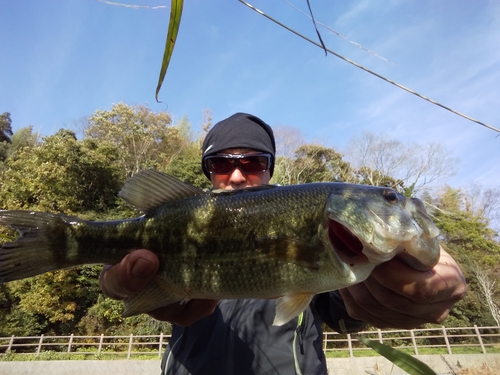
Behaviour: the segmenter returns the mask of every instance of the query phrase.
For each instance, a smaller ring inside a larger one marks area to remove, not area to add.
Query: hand
[[[392,260],[377,266],[370,276],[362,283],[340,290],[349,315],[353,318],[367,322],[379,328],[398,328],[411,329],[426,323],[442,323],[448,315],[450,310],[454,304],[465,296],[467,286],[463,275],[459,267],[452,257],[441,248],[441,254],[439,262],[432,270],[424,272],[413,270],[397,259]]]
[[[120,263],[112,266],[105,266],[100,277],[100,283],[103,293],[108,297],[118,300],[125,300],[130,296],[134,295],[141,291],[157,274],[159,267],[159,261],[157,257],[154,253],[147,250],[137,250],[124,257]],[[213,313],[218,301],[214,300],[191,300],[186,303],[177,303],[162,307],[148,313],[155,319],[167,321],[183,326],[189,325],[204,317]]]

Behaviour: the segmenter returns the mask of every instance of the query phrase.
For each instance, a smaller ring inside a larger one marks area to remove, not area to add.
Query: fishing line
[[[500,133],[500,129],[494,127],[479,121],[473,118],[455,110],[414,91],[371,70],[327,48],[323,48],[320,44],[305,36],[266,14],[243,0],[237,0],[240,2],[261,15],[296,35],[320,48],[325,50],[331,54],[367,72],[389,83],[414,95],[420,98],[440,107],[466,119],[476,123],[492,130]]]

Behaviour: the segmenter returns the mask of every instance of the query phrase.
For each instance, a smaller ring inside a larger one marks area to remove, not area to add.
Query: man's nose
[[[246,181],[246,177],[244,173],[238,168],[240,167],[236,167],[230,176],[230,182],[234,184],[240,184]]]

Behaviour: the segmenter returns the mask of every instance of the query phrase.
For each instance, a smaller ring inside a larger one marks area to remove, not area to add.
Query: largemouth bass
[[[138,295],[125,301],[124,316],[146,313],[162,306],[192,299],[240,299],[244,298],[277,299],[275,325],[282,325],[304,310],[315,294],[347,287],[365,280],[376,265],[400,255],[414,269],[429,270],[436,264],[439,257],[438,232],[420,200],[403,196],[390,188],[340,183],[317,183],[289,186],[265,186],[232,191],[206,192],[160,172],[143,171],[128,180],[118,195],[145,214],[140,217],[119,221],[95,222],[60,214],[10,210],[0,211],[0,224],[16,229],[20,235],[14,242],[4,243],[0,249],[0,283],[16,280],[55,270],[86,264],[115,264],[134,249],[146,248],[156,253],[162,263],[155,279]]]

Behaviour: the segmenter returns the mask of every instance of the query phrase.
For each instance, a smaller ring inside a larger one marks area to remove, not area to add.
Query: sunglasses
[[[259,153],[257,154],[228,154],[208,156],[204,158],[205,167],[210,173],[217,174],[231,174],[237,166],[242,173],[253,174],[262,173],[269,169],[271,162],[271,155],[267,153]]]

